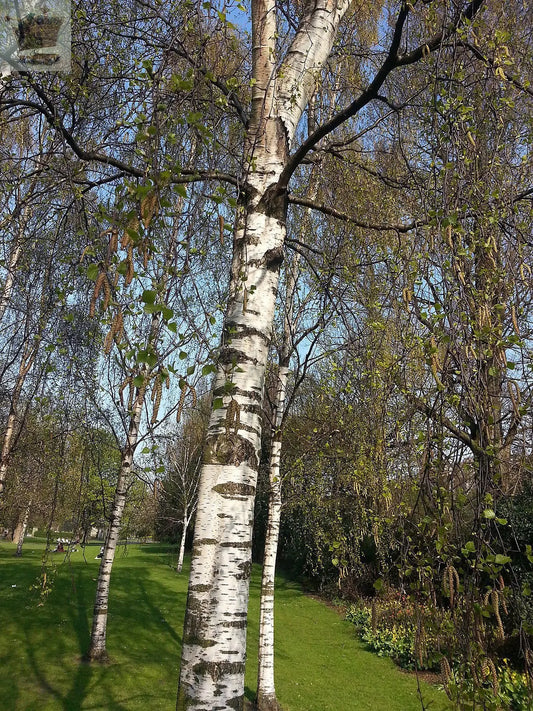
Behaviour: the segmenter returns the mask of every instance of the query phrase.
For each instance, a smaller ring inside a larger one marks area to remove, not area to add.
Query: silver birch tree
[[[121,464],[115,490],[108,530],[106,536],[98,575],[91,634],[90,644],[87,657],[91,661],[103,661],[107,659],[107,651],[106,647],[108,608],[111,574],[118,542],[123,513],[126,501],[128,487],[130,483],[134,456],[138,441],[139,429],[145,392],[145,385],[136,390],[135,402],[131,413],[126,442],[122,455]]]
[[[304,110],[310,101],[318,76],[329,55],[341,20],[351,4],[345,0],[319,1],[305,6],[292,40],[282,57],[278,38],[277,3],[273,0],[253,0],[251,8],[252,30],[252,90],[250,115],[246,129],[242,175],[239,181],[241,200],[235,223],[233,256],[228,300],[214,386],[213,410],[208,431],[199,495],[184,634],[177,711],[243,709],[247,606],[251,563],[251,539],[261,433],[260,414],[266,365],[271,335],[280,266],[283,258],[289,181],[304,158],[319,141],[375,99],[388,75],[397,68],[421,60],[452,34],[463,19],[473,17],[483,1],[479,0],[459,10],[431,37],[411,50],[401,51],[404,26],[413,6],[401,4],[383,62],[363,92],[349,105],[319,127],[290,154]]]
[[[274,615],[275,575],[282,505],[282,485],[280,468],[282,441],[282,425],[284,417],[291,352],[291,332],[293,305],[293,294],[296,281],[297,258],[290,266],[286,287],[286,310],[284,316],[283,333],[277,373],[277,384],[273,412],[273,428],[269,468],[269,488],[267,524],[265,540],[261,586],[258,660],[257,707],[259,711],[277,711],[279,705],[276,698],[274,672]]]

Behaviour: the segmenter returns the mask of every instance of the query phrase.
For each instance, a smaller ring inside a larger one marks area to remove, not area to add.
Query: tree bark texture
[[[10,460],[13,443],[17,433],[17,419],[19,402],[26,377],[31,369],[37,353],[41,338],[41,333],[34,338],[34,342],[26,346],[19,368],[14,388],[11,397],[10,408],[0,454],[0,497],[3,493]]]
[[[107,621],[111,573],[118,541],[133,460],[138,438],[138,434],[145,389],[138,391],[133,411],[130,418],[126,445],[123,454],[112,506],[111,516],[99,570],[92,625],[90,645],[86,658],[91,661],[103,661],[107,660],[106,639]]]
[[[274,0],[252,0],[252,57],[254,82],[245,153],[241,208],[236,221],[230,288],[214,390],[214,408],[210,420],[200,484],[183,641],[177,711],[239,711],[243,709],[247,614],[254,505],[261,436],[260,420],[265,373],[286,230],[287,193],[277,188],[299,120],[312,92],[316,75],[330,52],[336,29],[349,3],[320,0],[309,7],[279,69],[276,54],[276,9]]]
[[[182,532],[180,542],[180,546],[178,558],[177,569],[178,574],[182,571],[184,558],[186,537],[189,523],[190,519],[187,514],[187,510],[185,510],[182,523]]]
[[[276,696],[274,674],[274,616],[275,574],[282,504],[280,461],[282,444],[281,437],[281,430],[287,386],[288,368],[280,364],[278,372],[278,384],[275,407],[274,434],[271,447],[269,478],[269,504],[263,563],[261,587],[258,666],[257,705],[258,711],[276,711],[279,707]]]
[[[14,541],[16,542],[17,546],[15,555],[18,557],[22,557],[22,551],[24,540],[26,534],[32,502],[31,503],[31,499],[26,506],[23,517],[15,532]]]
[[[293,300],[299,264],[299,255],[295,254],[287,271],[282,341],[279,356],[276,396],[273,411],[273,419],[269,474],[269,503],[263,562],[260,605],[257,697],[256,703],[258,711],[278,711],[279,707],[275,690],[274,659],[274,622],[275,574],[282,505],[281,471],[282,427],[285,409],[290,359],[292,350],[291,333],[293,326]]]

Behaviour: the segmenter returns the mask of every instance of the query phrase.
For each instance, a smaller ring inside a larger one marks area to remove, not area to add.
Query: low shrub
[[[345,618],[353,623],[370,649],[379,655],[391,657],[402,668],[410,670],[416,669],[434,671],[438,670],[441,657],[449,653],[453,636],[453,624],[449,612],[420,603],[415,604],[404,595],[394,595],[382,600],[363,601],[349,607]]]
[[[451,672],[442,687],[456,708],[466,711],[473,711],[478,708],[487,711],[533,711],[533,703],[532,686],[526,674],[513,669],[508,665],[508,660],[504,659],[500,665],[496,666],[488,660],[478,665],[477,671],[471,666],[457,665]]]
[[[497,665],[487,656],[482,654],[476,663],[461,664],[457,647],[460,631],[455,628],[451,612],[420,603],[414,603],[405,596],[392,594],[383,599],[363,600],[350,606],[346,613],[346,619],[352,623],[369,649],[379,656],[392,658],[399,666],[407,670],[436,671],[440,668],[443,672],[443,689],[457,708],[466,711],[481,709],[488,711],[533,711],[533,686],[527,675],[514,669],[507,658]]]

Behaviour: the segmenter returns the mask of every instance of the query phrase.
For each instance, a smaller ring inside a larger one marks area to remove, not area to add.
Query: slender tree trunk
[[[252,0],[252,57],[253,69],[252,110],[248,126],[242,206],[236,221],[230,288],[214,390],[214,406],[209,427],[200,484],[183,641],[180,680],[177,703],[177,711],[241,711],[244,704],[244,676],[246,652],[246,627],[251,559],[253,513],[261,439],[261,411],[265,373],[286,230],[287,193],[277,185],[288,158],[288,148],[313,89],[316,76],[330,52],[337,27],[349,3],[320,0],[308,8],[279,72],[276,54],[276,9],[274,0]]]
[[[30,500],[26,506],[23,518],[20,524],[20,529],[18,525],[15,535],[16,537],[18,532],[18,539],[16,539],[17,548],[15,554],[18,558],[22,556],[22,551],[24,540],[26,533],[28,524],[32,501]]]
[[[284,302],[285,308],[281,348],[279,357],[278,378],[274,407],[273,428],[269,474],[269,504],[262,573],[260,610],[258,663],[257,704],[258,711],[277,711],[280,707],[276,697],[274,671],[274,620],[275,574],[282,506],[281,472],[282,426],[284,416],[291,351],[291,330],[293,326],[293,299],[299,263],[299,258],[296,254],[288,269]]]
[[[21,231],[19,231],[12,253],[11,251],[8,269],[7,276],[0,295],[0,321],[2,320],[6,309],[10,299],[14,283],[14,276],[21,252],[22,236]]]
[[[187,509],[185,509],[182,524],[182,532],[181,536],[179,553],[177,567],[177,572],[181,573],[183,566],[185,548],[185,544],[189,520],[187,513]]]
[[[269,477],[269,505],[262,574],[260,610],[259,645],[257,699],[257,711],[276,711],[280,708],[276,697],[274,675],[274,612],[275,574],[282,504],[280,462],[281,454],[281,429],[287,385],[288,367],[280,366],[278,373],[278,386],[275,407],[275,430],[272,442]]]
[[[123,455],[114,497],[109,525],[106,537],[98,575],[97,586],[93,617],[90,645],[86,658],[91,661],[105,661],[108,657],[106,647],[106,634],[111,573],[115,555],[126,498],[128,485],[138,438],[139,425],[144,397],[144,389],[137,392],[137,397],[132,415],[130,419],[126,445]]]
[[[40,336],[35,344],[26,348],[20,364],[16,382],[11,398],[10,408],[6,428],[4,435],[0,457],[0,497],[3,493],[11,454],[12,446],[16,433],[16,424],[18,412],[18,407],[23,386],[27,375],[31,368],[37,352],[38,345],[40,342]]]

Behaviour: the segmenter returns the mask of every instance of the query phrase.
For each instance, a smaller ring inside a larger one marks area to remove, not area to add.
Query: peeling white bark
[[[281,66],[277,79],[278,89],[277,93],[278,113],[286,129],[290,146],[294,138],[299,120],[312,94],[320,71],[330,54],[337,29],[341,20],[351,4],[351,0],[316,0],[307,4],[307,9],[299,28]]]

